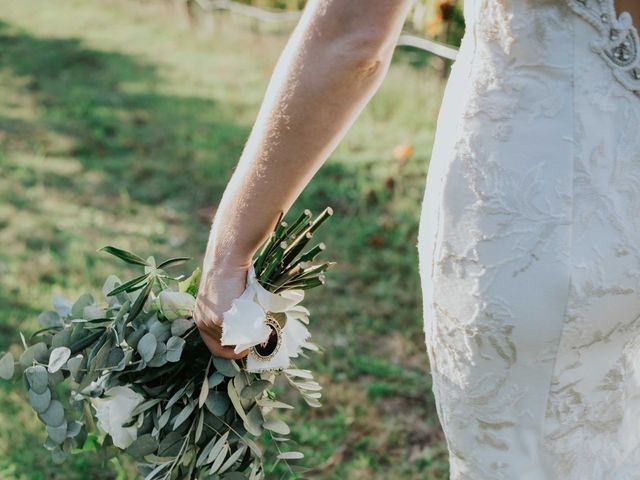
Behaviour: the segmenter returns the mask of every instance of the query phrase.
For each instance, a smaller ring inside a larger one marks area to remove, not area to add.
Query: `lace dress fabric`
[[[640,155],[640,67],[638,35],[627,13],[616,17],[612,0],[465,0],[466,32],[446,89],[427,178],[418,242],[424,305],[424,330],[438,415],[448,442],[451,480],[640,480]]]

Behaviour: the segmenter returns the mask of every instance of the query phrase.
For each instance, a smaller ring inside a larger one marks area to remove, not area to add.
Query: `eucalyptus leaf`
[[[178,318],[171,323],[171,332],[173,336],[177,337],[181,337],[185,334],[192,328],[195,326],[195,322],[192,319]]]
[[[36,393],[33,389],[29,389],[28,394],[29,400],[32,407],[37,413],[44,413],[49,407],[51,403],[52,398],[50,389],[46,388],[43,393]]]
[[[243,388],[241,392],[241,397],[245,399],[253,399],[264,392],[268,388],[272,386],[272,383],[266,380],[259,379],[248,385]]]
[[[72,327],[67,327],[59,331],[54,334],[52,340],[51,347],[54,348],[65,346],[67,346],[70,344],[72,331]]]
[[[235,377],[239,373],[240,369],[235,362],[231,359],[221,357],[213,356],[212,359],[215,370],[228,377]]]
[[[63,326],[63,323],[61,319],[59,314],[55,311],[48,311],[41,313],[38,317],[38,321],[40,325],[44,328],[59,327]]]
[[[62,444],[66,440],[67,436],[67,423],[63,422],[61,425],[54,427],[50,425],[45,426],[50,439],[54,442],[58,444]]]
[[[52,459],[54,463],[59,465],[65,462],[67,458],[68,454],[68,453],[59,448],[56,448],[56,449],[52,451]]]
[[[272,408],[294,409],[294,407],[293,406],[283,402],[269,399],[268,398],[258,399],[257,402],[261,407]]]
[[[263,425],[264,428],[274,432],[282,435],[286,435],[290,433],[290,429],[288,425],[284,421],[277,419],[273,419],[266,421]]]
[[[213,414],[217,416],[222,416],[226,413],[229,408],[230,404],[229,397],[225,393],[215,390],[210,391],[205,403],[206,408]]]
[[[258,405],[256,405],[248,411],[246,420],[244,420],[243,424],[246,430],[253,435],[258,437],[262,434],[263,428],[264,418]]]
[[[88,306],[95,305],[95,298],[89,293],[84,293],[79,297],[73,305],[71,309],[71,314],[73,318],[84,318],[84,309]]]
[[[182,436],[175,432],[169,432],[160,443],[158,451],[158,456],[176,456],[179,452],[181,446],[184,440]]]
[[[225,378],[225,376],[219,372],[215,372],[209,376],[208,381],[209,388],[213,388],[223,382]]]
[[[142,337],[138,343],[137,348],[140,355],[145,362],[149,362],[153,357],[155,353],[157,346],[157,340],[155,336],[151,333],[147,333]]]
[[[278,459],[289,460],[299,459],[304,458],[304,454],[302,452],[296,451],[287,451],[289,452],[284,452],[280,453],[277,457]]]
[[[158,341],[157,345],[156,350],[152,359],[147,363],[151,367],[159,367],[165,365],[167,362],[167,348],[165,342]]]
[[[54,373],[61,369],[63,365],[67,362],[71,355],[71,350],[66,347],[58,347],[51,351],[51,354],[49,358],[49,362],[48,369],[49,373]]]
[[[81,432],[83,424],[77,421],[73,421],[67,425],[67,437],[74,437],[78,435]]]
[[[71,358],[67,361],[67,366],[74,380],[78,381],[80,380],[79,375],[83,360],[84,357],[82,355],[78,355]]]
[[[47,362],[49,350],[44,342],[39,342],[27,348],[22,354],[20,358],[20,363],[22,367],[27,368],[31,366],[35,361],[40,362]]]
[[[0,378],[5,380],[9,380],[13,377],[15,370],[15,361],[13,356],[10,352],[6,352],[0,359]]]
[[[45,412],[39,415],[43,422],[52,427],[58,427],[64,423],[64,410],[62,404],[57,400],[53,400]]]
[[[29,386],[35,393],[39,394],[43,394],[48,387],[48,374],[47,369],[40,365],[36,365],[26,369],[25,373]]]
[[[184,339],[176,336],[172,336],[167,343],[167,348],[166,357],[169,362],[177,362],[181,359],[182,352],[186,343]]]
[[[72,303],[67,299],[63,297],[58,295],[54,295],[52,301],[55,310],[60,317],[67,317],[71,312]]]
[[[127,453],[137,459],[142,460],[145,456],[156,452],[159,446],[158,442],[151,434],[147,434],[139,437],[126,449]]]

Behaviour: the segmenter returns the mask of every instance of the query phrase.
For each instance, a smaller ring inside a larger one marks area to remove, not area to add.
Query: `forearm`
[[[387,71],[395,44],[410,2],[402,0],[324,0],[310,3],[278,61],[256,121],[235,171],[226,189],[214,219],[204,267],[230,257],[246,262],[272,229],[280,212],[286,212],[305,186],[331,153],[378,87]]]

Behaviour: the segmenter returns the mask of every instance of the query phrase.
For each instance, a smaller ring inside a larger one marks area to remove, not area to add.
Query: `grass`
[[[38,313],[49,307],[52,294],[75,297],[87,289],[98,291],[107,273],[132,274],[95,250],[108,243],[144,254],[164,256],[174,252],[193,256],[192,268],[201,260],[211,216],[247,136],[286,35],[255,32],[244,23],[220,14],[208,22],[210,28],[188,29],[164,2],[147,2],[58,0],[55,5],[41,0],[4,1],[0,17],[0,327],[0,350],[15,349],[19,331],[34,332]],[[386,81],[350,132],[299,199],[291,214],[307,207],[317,211],[330,204],[337,213],[320,234],[338,265],[329,276],[328,286],[308,294],[314,338],[326,351],[298,365],[314,369],[324,387],[323,409],[306,408],[303,403],[284,419],[295,423],[292,435],[306,456],[302,463],[314,467],[310,479],[448,479],[446,450],[431,394],[422,326],[416,243],[418,217],[437,111],[443,90],[439,74],[427,66],[416,66],[415,52],[398,51]],[[130,462],[77,456],[62,466],[55,466],[41,445],[45,436],[21,389],[0,383],[0,479],[133,479]],[[394,146],[410,143],[415,153],[404,163],[393,158]],[[269,478],[279,478],[285,472],[279,464]]]

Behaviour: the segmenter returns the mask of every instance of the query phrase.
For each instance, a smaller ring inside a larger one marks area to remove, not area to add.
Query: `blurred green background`
[[[37,328],[36,315],[49,307],[52,294],[74,298],[87,288],[97,292],[108,273],[133,274],[96,250],[108,243],[158,258],[175,252],[193,256],[192,268],[201,260],[213,211],[247,137],[278,55],[288,34],[224,12],[194,15],[194,3],[160,1],[4,0],[0,10],[0,351],[18,352],[19,330],[29,334]],[[292,209],[291,216],[308,207],[316,213],[329,204],[336,213],[318,235],[329,246],[326,257],[338,261],[324,288],[308,293],[314,339],[326,352],[298,364],[314,370],[324,389],[322,409],[313,409],[292,397],[298,408],[283,418],[294,424],[292,436],[306,456],[300,463],[313,466],[310,479],[448,479],[446,446],[436,417],[423,334],[416,245],[420,204],[446,68],[442,61],[414,49],[399,48],[383,85],[350,132]],[[26,402],[23,388],[0,381],[0,479],[135,479],[129,460],[75,456],[63,466],[54,465],[42,445],[46,434]],[[459,40],[460,22],[451,27],[437,26],[441,13],[410,17],[414,29],[422,25],[446,41]],[[270,478],[280,478],[277,468]]]

